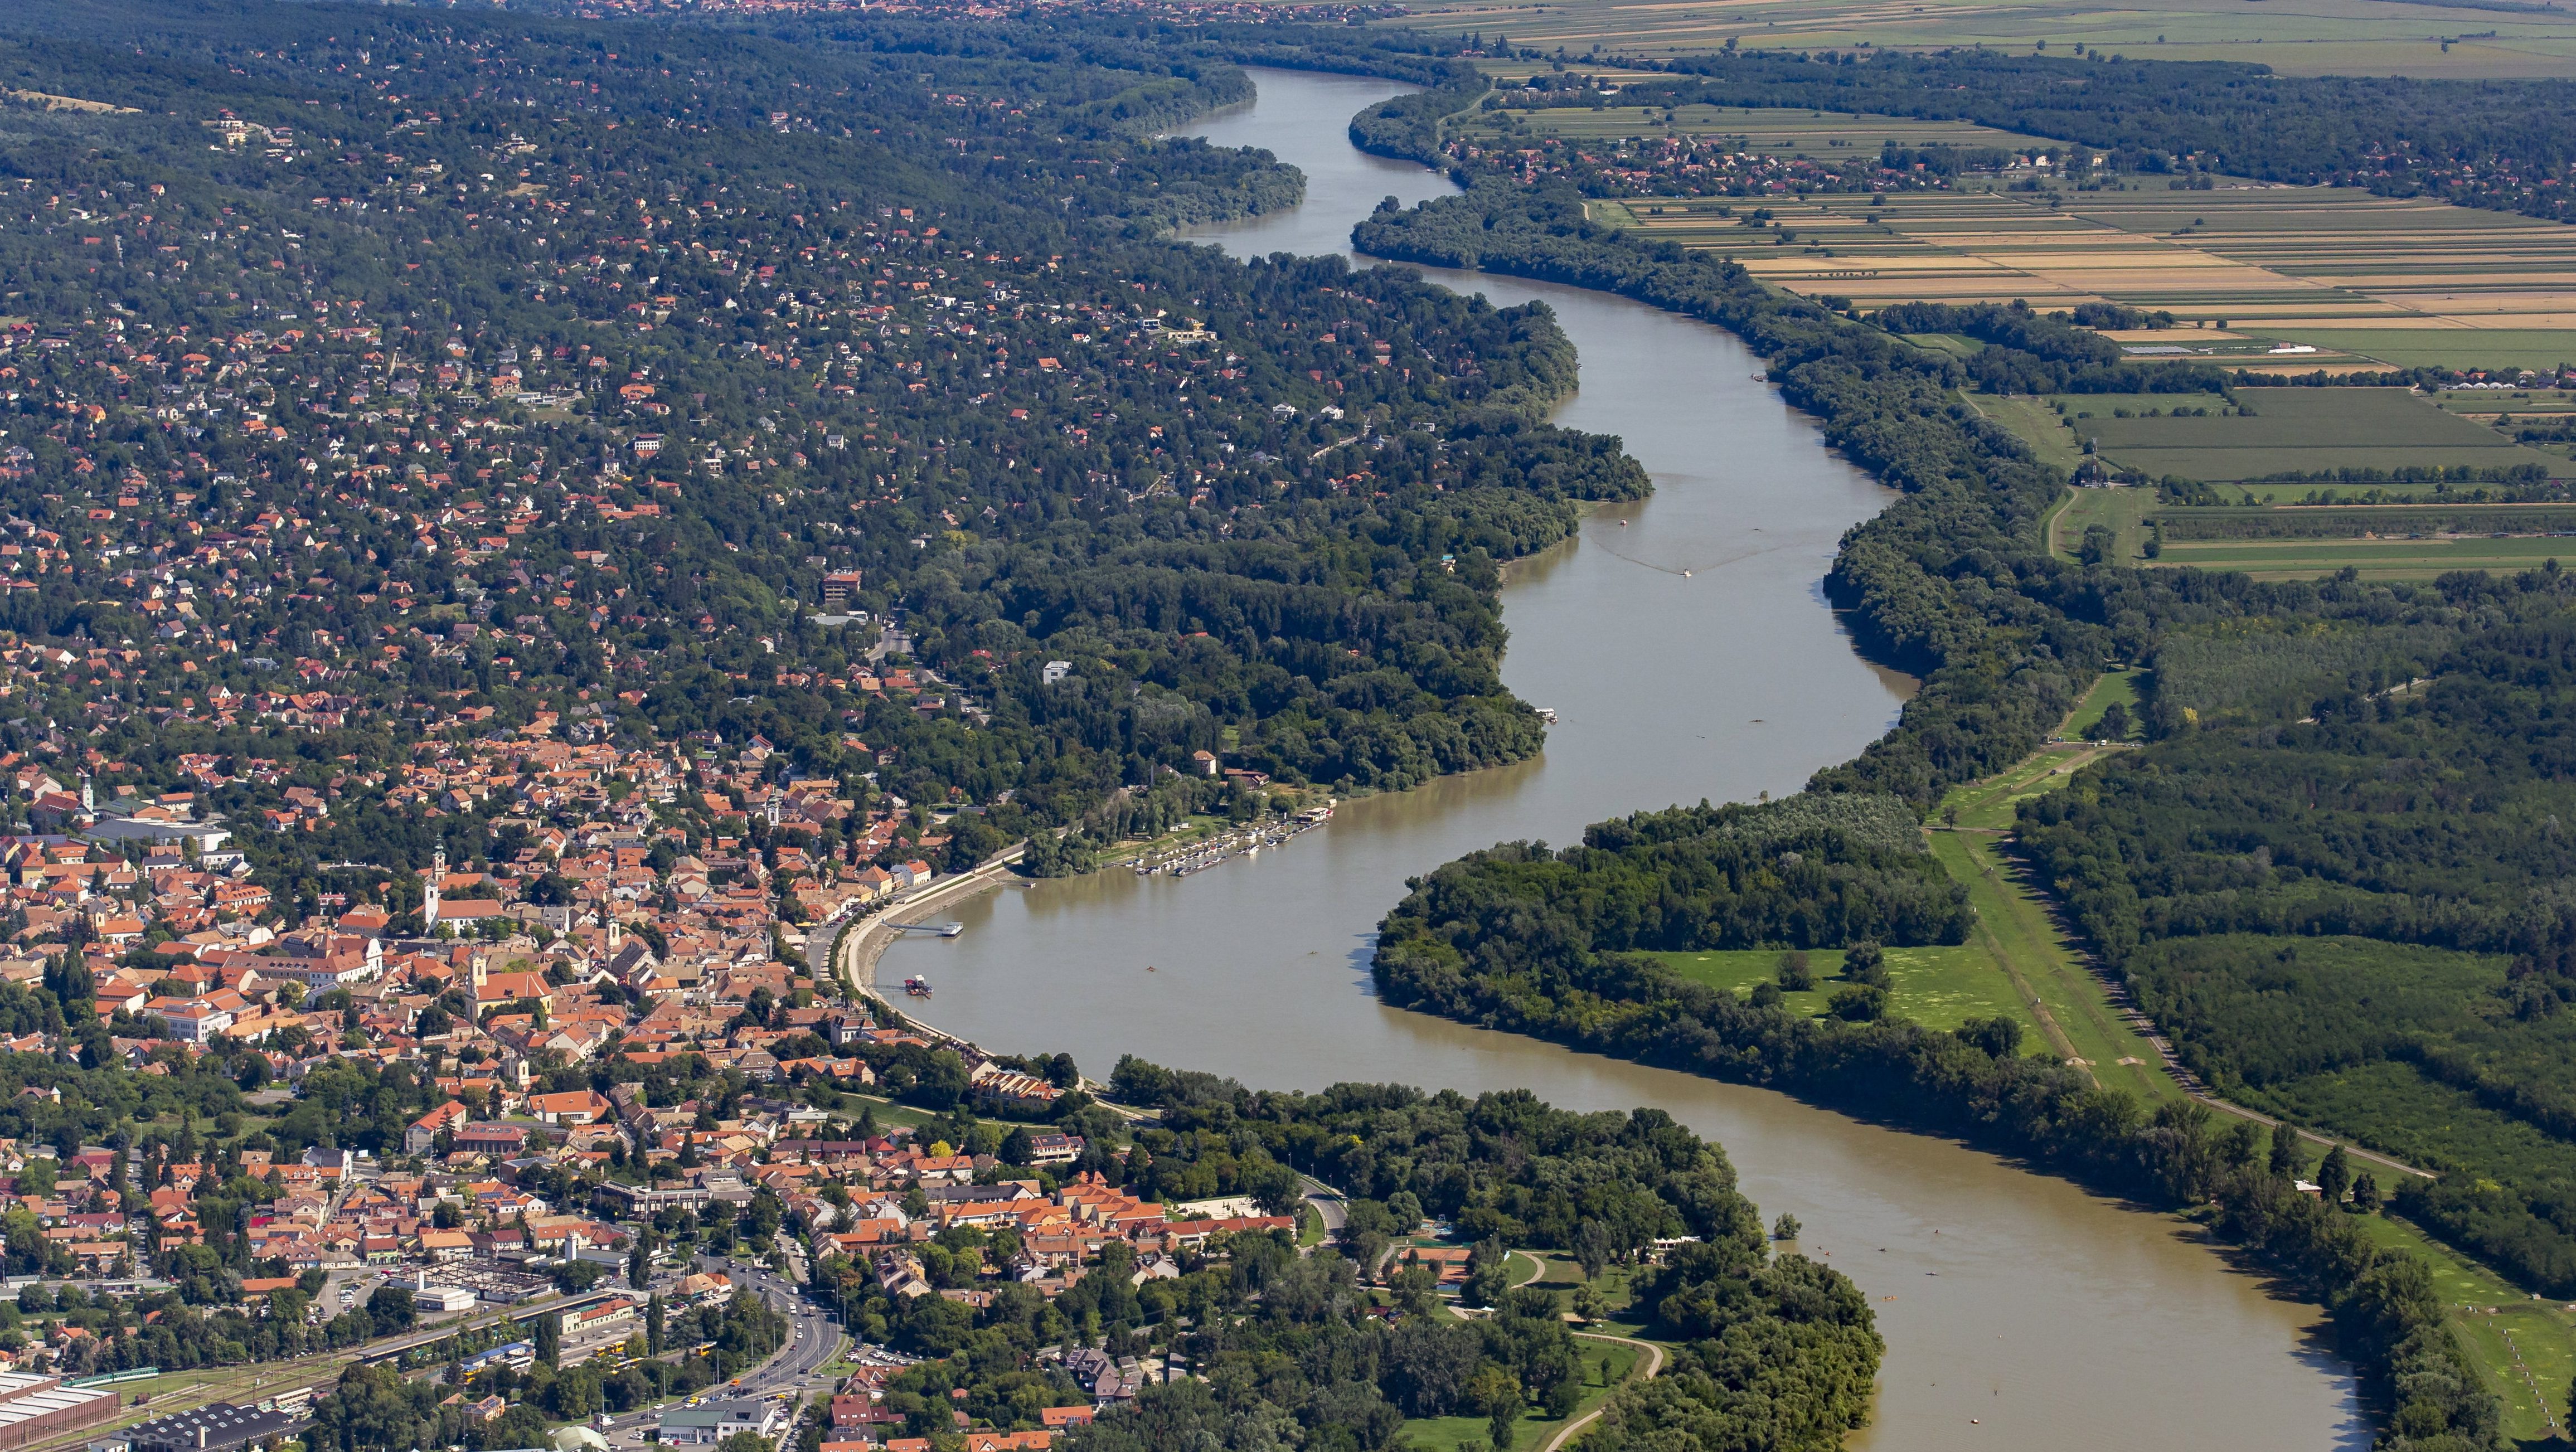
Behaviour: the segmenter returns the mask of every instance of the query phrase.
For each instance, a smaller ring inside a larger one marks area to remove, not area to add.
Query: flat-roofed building
[[[58,1438],[66,1433],[96,1425],[112,1418],[120,1402],[115,1391],[65,1387],[58,1378],[21,1373],[0,1373],[0,1448],[14,1448]]]
[[[90,1444],[90,1452],[238,1452],[283,1442],[309,1424],[309,1417],[286,1410],[269,1410],[216,1401],[192,1410],[147,1422]]]
[[[765,1400],[728,1400],[665,1409],[660,1418],[656,1440],[667,1445],[711,1445],[721,1443],[731,1436],[747,1432],[766,1438],[776,1436],[786,1420],[783,1410],[776,1403]]]

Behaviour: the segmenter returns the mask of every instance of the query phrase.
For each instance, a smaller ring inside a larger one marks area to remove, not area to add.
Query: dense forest
[[[2576,1113],[2563,1088],[2575,1052],[2563,1010],[2576,999],[2576,913],[2567,901],[2564,813],[2576,810],[2565,734],[2576,669],[2562,573],[2540,570],[2510,584],[2462,573],[2439,582],[2458,615],[2451,629],[2396,624],[2361,632],[2177,639],[2159,652],[2158,742],[2099,767],[2079,788],[2022,807],[2020,849],[2061,894],[2078,929],[2129,981],[2196,1070],[2231,1092],[2447,1173],[2439,1184],[2409,1186],[2401,1206],[2549,1295],[2576,1292]]]

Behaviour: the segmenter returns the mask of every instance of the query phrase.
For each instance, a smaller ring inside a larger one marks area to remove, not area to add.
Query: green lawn
[[[2077,560],[2087,528],[2098,524],[2113,531],[2113,564],[2132,565],[2142,562],[2150,533],[2143,522],[2157,504],[2157,491],[2143,487],[2091,487],[2068,490],[2069,497],[2048,517],[2048,547],[2059,559]]]
[[[1939,816],[1944,823],[1964,828],[1998,830],[2012,827],[2017,802],[2062,786],[2066,777],[2105,754],[2108,748],[2066,746],[2044,749],[1996,776],[1952,789],[1941,805]]]
[[[2013,1017],[2035,1038],[2040,1025],[1986,953],[1973,944],[1958,946],[1903,947],[1886,949],[1891,1011],[1933,1028],[1954,1028],[1972,1018]],[[1780,950],[1708,950],[1651,954],[1690,979],[1740,995],[1775,977]],[[1784,994],[1784,1006],[1814,1016],[1823,1016],[1832,993],[1846,984],[1840,977],[1842,950],[1816,950],[1808,954],[1817,985],[1813,991]]]
[[[1570,1418],[1553,1419],[1536,1410],[1525,1413],[1515,1425],[1511,1452],[1535,1452],[1571,1420],[1590,1414],[1630,1375],[1641,1355],[1637,1348],[1614,1342],[1583,1340],[1578,1342],[1582,1366],[1583,1394]],[[1472,1452],[1493,1452],[1488,1420],[1478,1415],[1407,1419],[1402,1425],[1401,1437],[1428,1452],[1452,1452],[1463,1447]],[[1602,1381],[1604,1359],[1608,1361],[1606,1386]]]
[[[1613,1340],[1588,1338],[1584,1331],[1577,1331],[1583,1393],[1570,1418],[1554,1419],[1533,1408],[1515,1424],[1512,1452],[1535,1452],[1570,1421],[1590,1414],[1633,1372],[1642,1354],[1637,1348]],[[1480,1415],[1406,1419],[1402,1429],[1404,1439],[1427,1452],[1452,1452],[1464,1446],[1471,1452],[1493,1452],[1488,1420]],[[1568,1260],[1531,1251],[1515,1250],[1512,1276],[1515,1284],[1534,1285],[1557,1293],[1562,1303],[1583,1281],[1580,1269]],[[1597,1329],[1609,1336],[1639,1336],[1643,1331],[1621,1314],[1631,1302],[1630,1271],[1614,1266],[1593,1283],[1613,1312]]]
[[[1633,1277],[1629,1269],[1613,1266],[1591,1283],[1611,1309],[1611,1318],[1604,1328],[1622,1334],[1639,1334],[1639,1328],[1621,1315],[1633,1302]],[[1524,1252],[1541,1262],[1542,1272],[1531,1284],[1567,1295],[1584,1283],[1580,1267],[1565,1258]]]
[[[2121,703],[2135,720],[2140,708],[2139,685],[2146,675],[2144,671],[2124,668],[2104,671],[2071,715],[2059,734],[2073,740],[2092,740],[2095,725],[2114,702]],[[2131,739],[2137,734],[2134,727],[2124,739]]]
[[[2078,438],[2046,400],[2034,397],[1977,395],[1962,395],[1979,413],[2007,428],[2033,451],[2040,461],[2070,477],[2084,459]],[[1954,335],[1917,335],[1908,340],[1918,344],[1946,345]],[[1944,351],[1959,351],[1945,346]]]
[[[1957,829],[1929,832],[1930,848],[1956,881],[1966,885],[1977,920],[1971,942],[2005,988],[2024,1010],[2016,1016],[2040,1024],[2042,1042],[2055,1053],[2085,1061],[2098,1081],[2152,1101],[2181,1095],[2151,1044],[2113,1008],[2105,989],[2070,949],[2038,892],[2006,854],[1998,830],[2010,825],[2013,803],[2066,784],[2072,773],[2104,753],[2059,747],[2042,750],[2010,770],[1949,793],[1935,819],[1947,823],[1955,810]]]
[[[2488,1387],[2504,1402],[2506,1435],[2525,1444],[2563,1434],[2571,1380],[2576,1380],[2576,1308],[2518,1292],[2493,1272],[2430,1237],[2406,1220],[2385,1214],[2359,1218],[2376,1244],[2417,1255],[2430,1266],[2437,1291],[2450,1311],[2450,1319]]]

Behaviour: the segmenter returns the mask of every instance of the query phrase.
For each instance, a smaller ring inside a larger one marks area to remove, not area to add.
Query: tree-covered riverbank
[[[1724,814],[1672,831],[1676,812],[1596,826],[1583,846],[1542,858],[1505,845],[1430,874],[1384,924],[1376,967],[1381,987],[1394,1002],[1601,1051],[1786,1088],[1869,1115],[2007,1148],[2069,1174],[2165,1204],[2219,1203],[2219,1221],[2335,1310],[2348,1350],[2385,1398],[2391,1427],[2411,1446],[2482,1445],[2495,1436],[2496,1414],[2413,1260],[2375,1250],[2346,1218],[2294,1193],[2242,1142],[2187,1105],[2148,1114],[2073,1070],[1907,1024],[1810,1020],[1688,983],[1626,949],[1851,940],[1734,923],[1832,924],[1838,884],[1871,850],[1836,827],[1784,816],[1775,859],[1757,865],[1714,833]],[[2166,639],[2266,632],[2285,619],[2332,631],[2403,622],[2461,629],[2464,607],[2439,591],[2332,582],[2261,585],[2238,576],[2120,570],[2054,559],[2038,527],[2065,482],[1957,397],[1977,380],[1958,360],[1759,284],[1730,264],[1595,227],[1573,193],[1487,184],[1462,197],[1372,216],[1355,233],[1362,250],[1436,265],[1477,267],[1618,292],[1730,327],[1766,357],[1787,401],[1816,415],[1829,439],[1904,495],[1845,538],[1828,583],[1872,651],[1924,675],[1896,728],[1853,762],[1818,773],[1811,793],[1880,793],[1927,811],[1946,789],[2009,767],[2064,719],[2106,659],[2142,657]],[[2053,372],[2094,352],[2092,335],[2058,319],[1998,318],[1983,369]],[[1731,907],[1747,893],[1797,896],[1799,907],[1750,920]],[[1919,927],[1897,925],[1896,941],[1938,941]]]

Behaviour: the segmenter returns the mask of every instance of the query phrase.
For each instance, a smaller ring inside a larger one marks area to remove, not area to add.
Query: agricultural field
[[[1734,258],[1762,277],[1803,293],[1843,296],[1865,310],[1909,299],[1958,303],[2024,300],[2046,311],[2100,299],[2175,314],[2181,327],[2120,338],[2141,357],[2184,357],[2292,373],[2418,366],[2545,370],[2576,361],[2576,229],[2424,200],[2382,199],[2354,189],[2242,185],[2203,192],[2169,190],[2150,180],[2132,179],[2098,191],[1970,189],[1871,197],[1841,195],[1762,199],[1769,225],[1748,225],[1748,201],[1714,198],[1593,202],[1596,219]],[[1791,111],[1792,124],[1822,129],[1827,118]],[[1851,117],[1841,133],[1866,140],[1865,118]]]
[[[2434,466],[2501,470],[2533,465],[2561,477],[2576,475],[2570,460],[2521,446],[2489,424],[2443,407],[2407,388],[2342,387],[2241,389],[2235,406],[2206,395],[2065,395],[2052,401],[2077,436],[2094,442],[2105,462],[2159,479],[2169,474],[2209,483],[2345,469],[2394,470]]]
[[[2078,4],[1998,6],[1962,0],[1894,8],[1855,0],[1754,0],[1678,5],[1637,0],[1449,0],[1403,14],[1401,25],[1442,33],[1507,33],[1513,46],[1576,58],[1604,54],[1650,58],[1713,51],[1732,41],[1745,49],[1984,46],[2010,49],[2091,47],[2164,61],[2214,60],[2265,64],[2286,75],[2399,75],[2483,78],[2576,76],[2576,15],[2555,10],[2465,12],[2451,7],[2359,0],[2312,0],[2293,11],[2244,5],[2241,0],[2177,0],[2152,8]]]
[[[2518,572],[2576,558],[2576,537],[2538,537],[2437,540],[2320,541],[2311,540],[2168,543],[2157,563],[2167,567],[2193,566],[2238,571],[2258,580],[2310,579],[2351,568],[2364,580],[2429,580],[2452,570]]]

